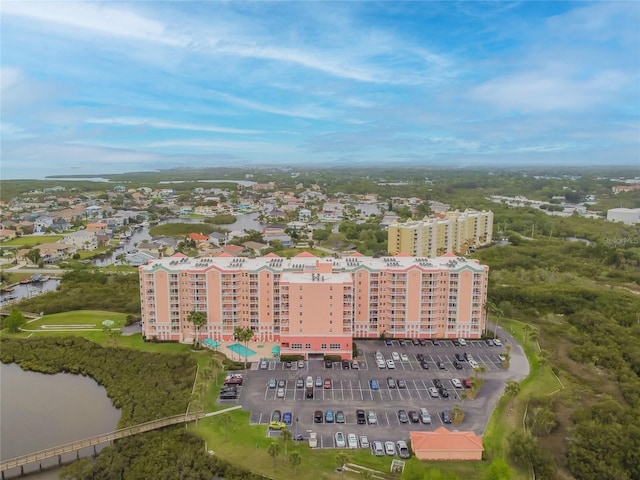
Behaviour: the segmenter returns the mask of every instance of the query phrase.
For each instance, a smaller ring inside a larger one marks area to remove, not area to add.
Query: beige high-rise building
[[[391,255],[404,254],[422,257],[435,257],[448,253],[463,255],[481,246],[490,244],[492,240],[493,228],[493,212],[468,209],[463,212],[451,211],[425,218],[420,221],[410,221],[402,223],[394,222],[388,227],[388,250]]]

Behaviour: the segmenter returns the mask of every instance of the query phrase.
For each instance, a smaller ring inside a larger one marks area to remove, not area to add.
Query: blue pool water
[[[245,348],[243,345],[239,344],[233,344],[228,347],[228,348],[234,352],[242,356],[246,356],[249,357],[256,354],[256,352],[248,348]]]

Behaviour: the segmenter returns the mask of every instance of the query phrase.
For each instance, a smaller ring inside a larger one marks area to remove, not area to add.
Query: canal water
[[[35,372],[23,371],[17,364],[0,364],[0,458],[4,460],[31,453],[47,448],[83,439],[115,430],[121,412],[114,408],[104,389],[90,378],[77,375],[65,374],[47,375]],[[31,480],[53,480],[58,478],[59,468],[22,477]],[[57,457],[43,462],[43,466],[53,466],[57,464]],[[38,472],[38,464],[25,467],[25,472]],[[64,456],[65,460],[74,459],[74,454]],[[83,451],[84,456],[91,453],[93,449]],[[20,472],[9,471],[10,476]]]
[[[11,291],[1,292],[0,295],[0,307],[4,307],[20,301],[21,299],[28,298],[50,291],[55,291],[60,283],[59,279],[48,278],[45,282],[37,282],[26,284],[18,284],[12,287]]]

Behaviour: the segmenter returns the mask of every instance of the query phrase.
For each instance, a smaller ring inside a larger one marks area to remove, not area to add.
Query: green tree
[[[279,457],[280,451],[280,447],[276,442],[272,442],[269,446],[268,449],[268,453],[269,455],[272,459],[274,468],[276,468],[276,463],[278,455]]]
[[[25,255],[27,259],[29,259],[33,264],[38,265],[41,259],[40,250],[36,248],[33,248]]]
[[[241,328],[235,327],[239,329],[234,332],[236,339],[244,344],[245,350],[245,369],[247,365],[248,349],[248,342],[252,339],[254,335],[254,331],[248,327]]]
[[[341,469],[341,478],[344,478],[344,474],[345,466],[349,461],[349,457],[346,453],[342,452],[339,452],[336,456],[336,463],[337,467]]]
[[[301,462],[302,458],[299,452],[297,451],[293,451],[288,455],[289,463],[292,465],[293,469],[294,477],[297,473],[297,469]]]
[[[291,432],[289,429],[285,428],[281,430],[280,437],[280,441],[281,439],[283,446],[284,444],[284,457],[288,459],[288,447],[291,442],[293,437]]]
[[[533,435],[539,436],[546,435],[552,432],[557,425],[556,415],[552,409],[545,405],[541,405],[533,408],[528,412],[526,422]]]
[[[508,397],[513,397],[517,396],[520,392],[521,388],[520,383],[519,383],[515,381],[507,381],[506,383],[505,390],[504,394]]]
[[[200,348],[200,344],[199,333],[201,327],[207,324],[207,316],[206,312],[194,310],[188,314],[187,321],[193,324],[196,332],[196,336],[194,342],[195,348]]]
[[[2,322],[2,327],[7,329],[10,333],[18,333],[23,325],[27,322],[24,316],[17,308],[13,308],[10,313],[8,317]]]

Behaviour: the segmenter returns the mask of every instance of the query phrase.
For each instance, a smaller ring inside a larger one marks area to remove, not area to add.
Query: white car
[[[337,448],[344,448],[346,447],[346,443],[344,435],[342,432],[336,432],[335,437],[335,443]]]
[[[502,342],[498,339],[496,338],[494,340],[493,339],[494,345],[498,346],[502,346]]]
[[[458,341],[461,347],[462,346],[466,346],[467,344],[466,340],[462,338],[459,338]]]
[[[452,385],[456,388],[463,388],[462,383],[459,379],[455,378],[454,377],[451,381]]]
[[[384,456],[385,452],[382,442],[378,441],[374,441],[372,444],[372,453],[377,456]]]
[[[377,416],[375,412],[376,411],[369,411],[367,416],[368,424],[377,424]]]
[[[352,363],[352,369],[359,369],[359,362],[354,360]]]
[[[385,443],[384,441],[384,447],[386,455],[394,456],[395,454],[395,447],[394,442],[390,441],[386,441]]]
[[[361,435],[359,438],[361,448],[369,448],[370,444],[367,436],[365,435]]]
[[[390,369],[395,369],[395,364],[393,360],[387,360],[386,363],[387,368]]]
[[[479,366],[477,362],[473,359],[469,359],[468,362],[471,367],[475,369],[476,368]]]
[[[277,398],[284,398],[285,394],[285,392],[284,388],[278,388],[277,393]]]
[[[439,393],[437,388],[435,387],[429,387],[429,392],[432,398],[437,398],[439,397]]]
[[[507,359],[506,355],[504,354],[499,354],[498,357],[501,362],[505,362]]]
[[[379,369],[384,369],[386,368],[386,364],[384,360],[382,360],[378,359],[376,362]]]
[[[402,355],[401,353],[401,360],[404,362],[409,362],[409,358],[407,354],[403,353]]]
[[[399,356],[398,352],[392,352],[392,360],[396,361],[400,361],[400,354]]]
[[[357,436],[353,433],[349,433],[347,436],[347,447],[350,448],[354,449],[358,447],[358,445]]]

